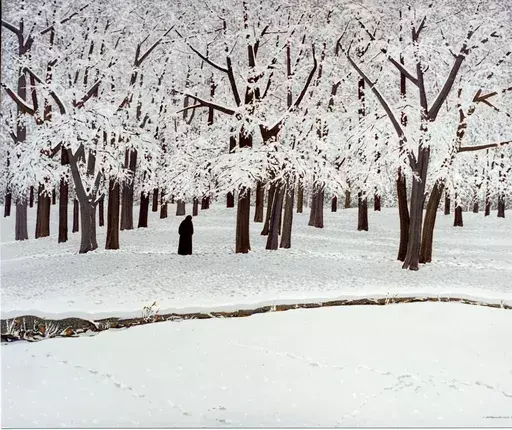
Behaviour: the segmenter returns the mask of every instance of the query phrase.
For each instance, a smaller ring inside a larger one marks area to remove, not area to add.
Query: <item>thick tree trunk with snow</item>
[[[269,188],[267,199],[267,208],[263,230],[262,229],[261,235],[268,235],[269,232],[271,216],[273,204],[273,200],[275,196],[275,194],[276,188],[274,184],[271,184]]]
[[[454,215],[454,222],[453,226],[456,227],[462,227],[463,225],[463,220],[462,207],[459,205],[458,204],[455,208]]]
[[[368,231],[368,201],[367,197],[363,198],[361,191],[358,194],[358,222],[357,231]]]
[[[254,222],[258,222],[259,223],[263,222],[264,210],[264,194],[265,192],[263,183],[261,181],[257,181],[256,190],[255,209]]]
[[[120,205],[120,186],[118,181],[111,179],[109,182],[109,186],[107,210],[107,229],[105,249],[119,249],[120,245],[119,236]]]
[[[79,203],[77,199],[75,198],[73,202],[73,221],[72,232],[74,233],[79,231]]]
[[[201,210],[205,210],[209,209],[210,205],[210,198],[209,196],[205,196],[202,198],[201,205]]]
[[[232,192],[228,192],[226,198],[226,207],[229,208],[234,208],[235,206],[235,202],[234,193]]]
[[[148,217],[149,211],[150,197],[149,193],[147,193],[141,192],[140,201],[139,215],[138,222],[138,228],[144,228],[148,227]]]
[[[407,194],[406,177],[399,168],[396,183],[399,213],[400,227],[400,241],[397,259],[400,261],[404,261],[406,256],[408,243],[410,218],[407,202]]]
[[[337,212],[338,205],[337,196],[333,196],[331,202],[331,212]]]
[[[498,202],[497,215],[498,218],[505,218],[505,198],[503,194],[500,194],[498,198]]]
[[[250,223],[250,212],[251,206],[250,193],[250,189],[245,189],[241,188],[238,195],[236,231],[235,248],[235,253],[247,253],[251,250],[250,241],[250,233],[249,229]]]
[[[420,263],[428,263],[432,261],[433,237],[437,213],[438,209],[444,189],[444,184],[436,183],[431,192],[427,205],[423,227],[420,254]]]
[[[304,199],[304,190],[302,182],[299,182],[298,186],[297,197],[297,213],[303,213]]]
[[[345,195],[345,203],[344,207],[347,209],[351,207],[351,194],[350,190],[346,190]]]
[[[323,228],[324,226],[323,218],[324,200],[324,189],[317,190],[319,189],[314,189],[312,194],[311,203],[310,213],[310,217],[308,225],[318,228]]]
[[[445,190],[445,196],[444,209],[444,213],[445,215],[449,215],[450,214],[451,202],[449,195],[448,195]]]
[[[283,218],[282,229],[280,248],[291,248],[291,238],[293,222],[294,204],[294,198],[295,190],[293,186],[287,188],[285,195],[285,205]]]
[[[374,196],[374,211],[381,211],[381,196],[380,196],[376,194]]]
[[[161,190],[161,198],[160,215],[160,219],[163,219],[168,217],[168,205],[167,200],[165,197],[165,195],[164,190]]]
[[[79,253],[83,254],[94,250],[98,248],[96,236],[96,205],[84,202],[80,204],[81,235],[81,242],[80,246]]]
[[[197,198],[194,198],[193,201],[193,211],[192,215],[194,216],[198,216],[199,210],[199,202]]]
[[[28,240],[28,231],[27,227],[28,209],[26,198],[22,198],[18,197],[16,203],[15,233],[15,240]]]
[[[158,188],[154,188],[153,192],[152,201],[152,212],[157,212],[158,210],[158,204],[159,190]]]
[[[186,206],[184,201],[179,199],[180,200],[177,200],[176,212],[176,216],[184,216],[186,213]]]
[[[62,178],[60,182],[59,195],[59,226],[58,243],[62,243],[67,242],[68,238],[68,186],[67,182]]]
[[[278,185],[275,189],[270,219],[269,230],[267,238],[266,247],[267,250],[277,250],[279,246],[279,238],[281,222],[284,194],[284,188]]]
[[[44,185],[40,184],[38,190],[38,201],[37,208],[36,221],[35,238],[48,237],[50,234],[50,219],[51,203],[51,199],[50,195],[46,194],[44,190],[45,190]]]

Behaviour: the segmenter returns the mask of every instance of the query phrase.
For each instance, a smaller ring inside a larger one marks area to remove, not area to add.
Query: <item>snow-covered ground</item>
[[[512,426],[512,311],[451,303],[419,303],[417,304],[313,309],[271,313],[244,318],[164,322],[74,339],[52,339],[36,343],[17,343],[2,346],[2,425],[30,427],[105,427],[266,426],[308,426]]]
[[[370,211],[370,232],[356,231],[357,209],[340,210],[336,213],[325,211],[325,229],[317,229],[307,226],[308,212],[295,215],[291,249],[270,252],[264,249],[266,237],[260,235],[262,224],[251,223],[252,252],[247,255],[234,254],[235,209],[226,209],[220,201],[195,218],[194,255],[185,257],[177,256],[178,224],[184,218],[174,216],[175,206],[169,205],[169,218],[160,221],[157,213],[150,213],[150,228],[121,232],[121,249],[117,251],[104,251],[105,227],[98,228],[99,250],[85,255],[78,255],[79,233],[70,234],[71,240],[65,244],[57,244],[57,206],[52,207],[52,237],[34,240],[35,209],[29,209],[30,241],[14,242],[14,217],[1,220],[1,249],[2,317],[29,313],[44,316],[89,316],[99,318],[103,316],[140,316],[143,307],[156,301],[161,312],[207,309],[235,309],[263,304],[283,303],[362,296],[380,296],[388,294],[436,295],[441,294],[499,300],[512,300],[512,218],[498,219],[494,211],[490,217],[464,212],[465,227],[452,228],[453,216],[439,214],[434,247],[434,262],[415,272],[401,270],[400,263],[396,261],[399,233],[397,209],[384,209],[381,213]]]

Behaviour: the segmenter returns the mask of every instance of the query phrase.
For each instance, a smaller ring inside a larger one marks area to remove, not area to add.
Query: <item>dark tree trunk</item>
[[[375,194],[374,197],[374,211],[381,211],[381,196]]]
[[[235,202],[234,195],[232,192],[228,192],[226,198],[226,207],[229,208],[234,208],[235,206]]]
[[[18,197],[16,204],[15,233],[15,240],[28,240],[27,218],[28,212],[28,207],[27,202],[25,197],[21,199]]]
[[[406,178],[399,168],[396,184],[398,202],[400,225],[400,241],[397,259],[400,261],[404,261],[406,256],[408,243],[410,219],[407,201],[407,193]]]
[[[362,192],[358,192],[358,225],[357,230],[360,231],[368,231],[368,201],[366,197],[362,199]]]
[[[209,196],[206,196],[202,198],[201,205],[201,210],[205,210],[209,209],[210,205],[210,200]]]
[[[72,232],[74,233],[79,231],[79,203],[77,199],[75,198],[73,202],[73,221]]]
[[[177,200],[176,212],[176,216],[184,216],[186,213],[186,206],[184,201],[182,200]]]
[[[323,189],[319,190],[313,190],[311,202],[310,218],[308,224],[310,226],[318,228],[324,228],[323,217],[324,195]]]
[[[134,228],[133,217],[135,174],[137,159],[137,151],[133,150],[134,151],[127,151],[125,157],[125,166],[131,171],[132,175],[131,181],[123,183],[123,185],[121,215],[121,230],[130,230]]]
[[[303,213],[304,195],[304,189],[301,181],[298,185],[297,200],[297,213]]]
[[[454,215],[454,222],[453,226],[456,227],[462,227],[463,225],[463,218],[462,207],[459,205],[458,204],[455,208]]]
[[[505,198],[503,194],[500,194],[498,198],[498,202],[497,215],[498,218],[505,218]]]
[[[258,222],[259,223],[263,222],[264,210],[264,194],[265,192],[264,187],[261,181],[257,181],[256,192],[255,213],[254,218],[254,222]]]
[[[269,230],[267,238],[266,247],[267,250],[277,250],[279,246],[279,238],[282,213],[283,200],[284,196],[284,190],[278,185],[275,189],[270,220]]]
[[[331,201],[331,212],[337,212],[338,204],[337,200],[337,196],[334,196]]]
[[[350,190],[346,190],[345,195],[345,207],[346,209],[351,207],[351,194]]]
[[[475,201],[473,205],[473,213],[479,213],[479,202],[477,201]]]
[[[58,243],[62,243],[67,242],[68,238],[68,186],[67,182],[62,178],[60,182],[59,197],[59,228]]]
[[[98,203],[99,221],[99,226],[104,226],[105,222],[104,217],[104,201],[105,199],[103,195],[99,200]]]
[[[290,186],[285,194],[285,204],[283,220],[283,227],[280,246],[282,248],[291,248],[291,238],[293,221],[294,205],[294,197],[295,191],[293,186]]]
[[[486,195],[485,203],[484,216],[489,216],[491,211],[491,201],[489,197],[487,196]]]
[[[273,204],[273,200],[275,196],[275,194],[276,188],[274,184],[271,184],[268,192],[267,203],[267,208],[263,230],[262,229],[261,235],[267,235],[269,234],[269,230],[272,210]]]
[[[152,207],[152,212],[157,212],[158,210],[158,199],[159,193],[158,188],[154,188],[153,192]]]
[[[170,203],[173,204],[175,204],[175,199],[174,195],[171,195]]]
[[[31,209],[34,205],[34,186],[32,186],[30,187],[29,198],[29,206]]]
[[[109,182],[109,189],[107,209],[107,229],[105,249],[119,249],[120,245],[119,238],[120,202],[120,186],[118,181],[111,179]]]
[[[163,190],[161,190],[161,200],[160,215],[160,219],[163,219],[168,217],[168,204],[166,198],[165,199],[165,194]]]
[[[54,205],[56,204],[56,191],[54,187],[52,190],[51,204]]]
[[[149,193],[147,193],[141,192],[140,201],[139,215],[138,224],[138,228],[143,228],[148,227],[148,217],[149,211],[150,197]]]
[[[36,223],[35,238],[48,237],[50,234],[50,221],[51,201],[51,197],[44,192],[44,185],[40,184],[38,191],[38,203],[37,208]]]
[[[420,263],[428,263],[432,261],[433,237],[437,212],[444,189],[444,184],[436,183],[433,188],[428,201],[427,206],[423,228],[420,255]]]
[[[250,241],[250,230],[249,232],[251,203],[250,196],[250,189],[245,189],[241,188],[239,192],[238,197],[237,211],[236,234],[235,253],[247,253],[251,250]]]
[[[81,243],[79,253],[83,254],[94,250],[98,248],[96,237],[96,206],[89,204],[80,204],[81,233]]]
[[[445,215],[449,215],[450,213],[451,201],[449,195],[448,195],[445,190],[445,196],[444,213]]]
[[[193,201],[193,216],[198,216],[199,210],[199,202],[197,198],[194,198]]]
[[[4,213],[4,217],[9,217],[11,214],[12,198],[12,194],[9,189],[7,189],[5,194]]]

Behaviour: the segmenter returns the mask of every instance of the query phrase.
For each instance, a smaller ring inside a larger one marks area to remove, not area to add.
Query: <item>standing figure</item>
[[[188,215],[181,223],[179,227],[179,236],[180,236],[179,240],[178,255],[192,255],[192,236],[194,232],[192,220],[192,216]]]

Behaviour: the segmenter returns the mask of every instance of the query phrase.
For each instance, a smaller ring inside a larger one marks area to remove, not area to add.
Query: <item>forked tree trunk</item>
[[[235,202],[234,195],[232,192],[228,192],[226,198],[226,207],[229,208],[234,208],[235,206]]]
[[[462,207],[459,205],[458,204],[455,208],[454,215],[454,222],[453,226],[456,227],[462,227],[463,225],[463,220]]]
[[[177,200],[176,212],[176,216],[184,216],[186,213],[186,208],[185,203],[184,201],[179,199],[180,200]]]
[[[168,217],[168,204],[166,199],[165,196],[164,190],[161,190],[161,198],[160,215],[160,219],[163,219]]]
[[[72,232],[78,232],[79,230],[79,203],[77,199],[75,198],[74,197],[73,206],[73,221]]]
[[[333,196],[331,202],[331,212],[337,212],[338,204],[337,200],[337,196]]]
[[[500,194],[498,198],[498,202],[497,215],[498,218],[505,218],[505,198],[503,194]]]
[[[400,227],[400,241],[397,259],[400,261],[404,261],[406,256],[408,243],[410,219],[407,201],[407,193],[406,178],[399,168],[396,183],[399,213]]]
[[[157,212],[158,210],[158,200],[159,192],[158,188],[154,188],[153,192],[152,205],[152,212]]]
[[[51,204],[54,205],[56,204],[56,191],[54,187],[52,190],[51,200]]]
[[[264,187],[261,181],[257,181],[256,192],[255,210],[254,221],[259,223],[263,222],[264,210],[264,194],[265,192]]]
[[[201,205],[201,210],[205,210],[209,209],[210,205],[210,200],[209,196],[206,196],[202,198]]]
[[[266,248],[268,250],[277,250],[279,246],[279,238],[283,203],[284,195],[284,191],[281,186],[277,185],[275,191],[270,219],[269,232],[267,237]]]
[[[368,231],[368,202],[367,197],[363,198],[362,196],[362,192],[358,192],[358,223],[357,230],[360,231]]]
[[[138,224],[138,228],[144,228],[148,227],[148,217],[149,211],[150,197],[149,193],[147,193],[141,192],[140,201],[139,215]]]
[[[444,209],[444,213],[445,215],[449,215],[450,213],[451,201],[449,195],[448,195],[445,190],[445,198]]]
[[[32,186],[30,187],[29,198],[29,206],[31,209],[34,205],[34,186]]]
[[[304,189],[301,181],[298,185],[297,200],[297,213],[303,213],[304,197]]]
[[[62,178],[60,182],[59,199],[59,228],[58,243],[62,243],[67,242],[68,238],[68,186],[67,182]]]
[[[104,226],[105,222],[104,217],[104,201],[105,199],[103,195],[99,200],[98,203],[98,208],[99,222],[99,226]]]
[[[247,253],[251,250],[250,241],[250,230],[249,232],[251,202],[250,197],[250,189],[241,188],[238,193],[237,216],[236,228],[235,249],[235,253]]]
[[[267,235],[269,234],[269,230],[272,210],[273,204],[273,200],[275,196],[275,194],[276,188],[274,184],[271,184],[269,188],[267,199],[267,208],[263,230],[262,229],[261,235]]]
[[[347,209],[351,207],[351,194],[350,190],[346,190],[345,195],[345,203],[344,207]]]
[[[437,212],[444,189],[444,183],[437,183],[437,181],[432,190],[428,201],[423,228],[420,255],[420,263],[428,263],[432,261],[433,237]]]
[[[294,198],[295,190],[293,186],[290,187],[288,187],[285,193],[285,205],[283,218],[282,229],[280,248],[291,248],[291,238],[293,222],[294,204]]]
[[[374,211],[381,211],[381,196],[380,196],[376,194],[374,196]]]
[[[118,181],[111,179],[109,182],[109,189],[107,209],[107,229],[105,249],[119,249],[120,246],[119,237],[120,203],[120,186]]]
[[[197,198],[194,198],[193,201],[193,211],[192,215],[194,216],[198,216],[199,210],[199,202]]]
[[[17,197],[16,207],[15,230],[15,240],[28,240],[27,218],[28,212],[28,207],[27,203],[26,198],[21,197],[23,198]]]
[[[88,203],[80,204],[81,235],[81,241],[79,253],[83,254],[95,250],[98,246],[96,236],[96,206]]]
[[[38,203],[37,208],[36,221],[35,238],[48,237],[50,234],[50,221],[51,201],[51,197],[45,193],[44,185],[40,184],[38,190]]]

